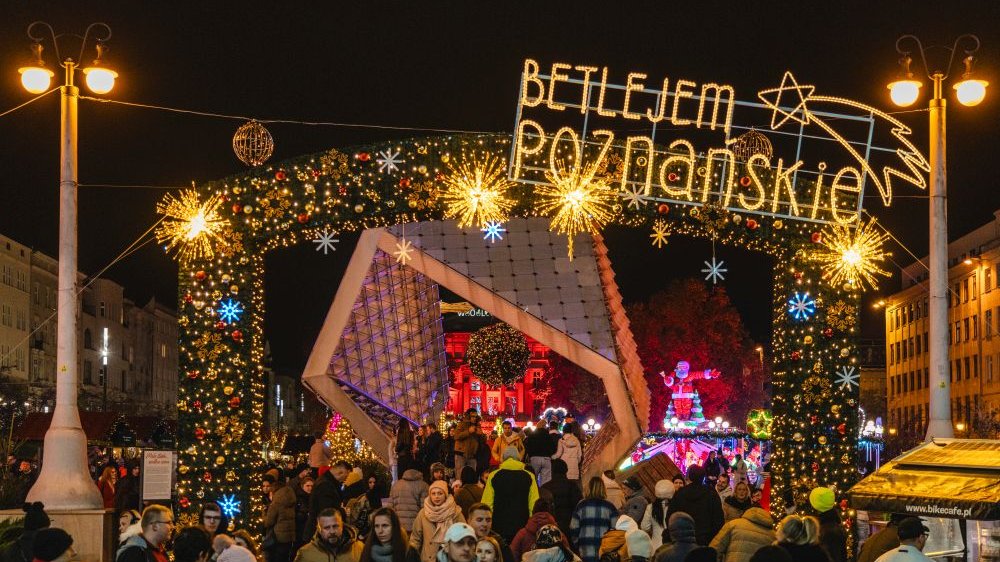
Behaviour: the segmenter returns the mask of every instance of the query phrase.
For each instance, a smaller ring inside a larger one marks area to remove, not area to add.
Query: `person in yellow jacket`
[[[518,455],[517,460],[523,460],[524,454],[524,447],[521,434],[513,432],[511,421],[504,421],[502,424],[502,432],[496,439],[492,448],[492,456],[495,462],[500,463],[502,455],[508,446],[513,447],[518,450]]]
[[[524,527],[529,518],[539,494],[534,475],[525,469],[524,463],[518,460],[518,450],[511,445],[504,450],[503,461],[496,470],[489,475],[481,500],[493,509],[493,528],[509,544],[518,530]],[[496,501],[499,497],[503,501]]]

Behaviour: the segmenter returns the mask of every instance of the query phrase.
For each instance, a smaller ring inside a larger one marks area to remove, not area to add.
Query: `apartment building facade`
[[[951,383],[952,419],[959,436],[976,434],[977,428],[983,428],[985,420],[997,420],[1000,415],[1000,266],[1000,211],[996,211],[994,220],[951,242],[948,251],[949,281],[948,326],[950,379]],[[928,296],[927,269],[918,262],[903,269],[903,290],[890,296],[885,302],[886,376],[888,427],[921,434],[925,431],[929,416]]]
[[[154,300],[141,307],[125,297],[123,287],[110,280],[98,278],[85,287],[80,297],[80,314],[78,342],[79,403],[83,410],[176,417],[178,330],[175,312]],[[33,409],[44,411],[54,406],[56,363],[57,260],[0,235],[0,372],[7,386],[23,386]],[[84,276],[80,273],[80,286],[84,285]],[[0,394],[11,389],[0,388]]]

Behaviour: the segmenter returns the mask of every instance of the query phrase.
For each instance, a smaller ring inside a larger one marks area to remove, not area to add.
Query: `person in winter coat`
[[[314,433],[314,442],[310,448],[308,458],[308,464],[315,472],[321,467],[327,466],[332,457],[331,449],[326,443],[324,439],[324,432],[318,431]]]
[[[456,473],[460,474],[463,467],[467,465],[476,468],[476,457],[478,442],[472,430],[473,423],[476,423],[477,412],[474,408],[470,408],[465,414],[462,421],[458,422],[452,433],[454,441],[454,469]]]
[[[6,545],[0,554],[0,560],[12,562],[33,562],[33,542],[38,530],[49,528],[51,523],[49,516],[45,513],[43,502],[24,503],[22,508],[25,513],[21,526],[21,531],[18,537]]]
[[[565,477],[579,485],[580,475],[580,468],[583,456],[583,448],[581,443],[575,434],[573,424],[567,424],[563,436],[559,439],[555,454],[551,457],[554,459],[560,459],[567,464],[568,471]]]
[[[614,505],[616,510],[620,511],[624,507],[625,501],[625,494],[620,485],[615,479],[614,470],[608,470],[603,473],[602,478],[606,491],[608,501]]]
[[[733,490],[730,484],[730,478],[728,474],[722,472],[717,479],[714,488],[720,499],[722,502],[733,494]]]
[[[761,548],[752,556],[749,562],[793,562],[790,554],[780,546],[776,545],[769,545]]]
[[[495,471],[488,478],[482,498],[483,502],[491,507],[493,512],[493,528],[508,543],[512,540],[515,534],[525,525],[539,496],[539,491],[533,475],[525,469],[524,463],[516,460],[518,454],[516,448],[508,447],[503,455],[503,461]]]
[[[502,460],[502,455],[508,446],[512,446],[518,450],[519,456],[517,460],[524,460],[524,446],[521,434],[513,432],[511,421],[504,421],[502,424],[502,431],[494,442],[491,452],[493,460],[499,464]]]
[[[697,548],[694,519],[686,513],[678,512],[671,515],[668,520],[667,531],[669,535],[670,542],[665,542],[653,553],[652,562],[684,562],[689,552]]]
[[[649,562],[653,551],[651,545],[650,537],[644,532],[640,530],[634,530],[628,532],[625,537],[627,550],[629,554],[629,558],[624,562]]]
[[[536,535],[534,548],[524,554],[520,562],[580,562],[580,558],[576,556],[568,546],[568,542],[564,534],[556,526],[549,525],[541,527]]]
[[[481,502],[484,490],[483,486],[478,483],[477,471],[471,467],[463,467],[461,478],[462,485],[455,494],[455,500],[461,508],[464,517],[468,520],[469,509],[472,505]]]
[[[656,482],[654,489],[655,500],[647,506],[640,524],[640,529],[647,533],[651,539],[651,545],[654,552],[663,544],[662,535],[666,526],[668,505],[675,492],[674,484],[666,479]]]
[[[116,488],[114,501],[116,513],[122,513],[131,510],[141,510],[142,504],[139,486],[140,466],[136,463],[132,463],[128,469],[126,477],[120,480]]]
[[[748,509],[753,506],[749,485],[745,481],[737,483],[733,494],[723,500],[723,505],[724,517],[727,522],[740,517]]]
[[[473,434],[477,442],[476,447],[476,452],[475,456],[476,462],[475,466],[477,478],[486,471],[489,467],[492,455],[491,448],[486,435],[483,431],[481,425],[477,423],[472,426]]]
[[[689,484],[676,492],[668,508],[668,516],[678,512],[685,512],[695,520],[696,537],[698,544],[702,546],[706,546],[718,532],[724,524],[724,515],[719,497],[712,487],[704,483],[704,469],[698,465],[692,465],[688,470]]]
[[[442,481],[436,481],[429,486],[428,495],[414,521],[409,544],[418,553],[420,562],[434,562],[437,553],[444,541],[445,533],[453,523],[465,523],[460,507],[456,504],[454,498],[448,494],[448,485]]]
[[[163,546],[172,535],[174,527],[173,513],[169,508],[154,504],[147,507],[143,512],[140,523],[141,533],[126,540],[119,547],[116,553],[115,562],[156,562],[167,559],[167,554]]]
[[[317,526],[312,540],[301,548],[294,557],[294,562],[359,562],[364,545],[357,537],[356,529],[346,524],[346,517],[342,508],[338,507],[324,509],[316,515]]]
[[[817,487],[810,492],[809,499],[810,505],[818,512],[819,530],[819,543],[834,562],[847,562],[847,533],[842,521],[839,510],[836,506],[836,498],[835,493],[832,489],[825,487]]]
[[[535,503],[532,516],[528,520],[523,528],[519,530],[511,542],[510,547],[514,560],[521,560],[523,554],[535,548],[536,536],[540,529],[547,525],[557,525],[552,513],[552,506],[551,502],[545,499],[540,499]],[[568,540],[565,546],[569,548]]]
[[[622,562],[626,562],[630,556],[627,546],[626,536],[630,532],[638,530],[638,525],[632,518],[624,514],[620,514],[616,520],[612,529],[609,530],[603,535],[598,552],[599,559],[604,559],[605,555],[612,553],[618,553],[611,559],[616,559]]]
[[[104,508],[107,509],[114,509],[115,505],[115,492],[117,477],[117,471],[113,468],[109,466],[104,468],[100,477],[97,482],[97,486],[101,494]]]
[[[309,505],[309,517],[306,524],[306,533],[312,533],[317,525],[317,514],[328,508],[341,507],[345,500],[341,492],[342,483],[346,480],[353,467],[346,461],[341,460],[334,463],[329,470],[325,472],[317,478],[310,496]]]
[[[570,522],[573,512],[577,505],[582,499],[582,494],[577,481],[568,480],[568,467],[562,459],[552,459],[552,479],[543,486],[541,491],[547,491],[552,495],[553,515],[563,535],[569,536]]]
[[[394,450],[397,461],[397,469],[398,473],[402,473],[411,468],[418,468],[414,455],[416,438],[408,420],[404,418],[400,418],[395,435],[395,445]]]
[[[375,510],[372,514],[372,526],[365,540],[364,547],[361,553],[359,562],[406,562],[409,550],[407,532],[401,528],[400,521],[395,511],[390,508],[383,507]]]
[[[743,459],[741,454],[736,454],[732,468],[733,472],[732,471],[733,476],[732,480],[736,483],[743,482],[748,482],[747,472],[748,473],[748,463]]]
[[[885,528],[878,532],[872,535],[862,543],[860,551],[857,557],[857,562],[874,562],[883,554],[899,547],[900,543],[898,532],[898,523],[906,516],[899,514],[892,514],[890,520]]]
[[[544,485],[551,477],[551,458],[556,452],[556,444],[548,432],[548,428],[544,421],[540,421],[534,430],[524,440],[525,454],[537,477],[539,485]]]
[[[570,524],[570,541],[575,547],[583,562],[597,562],[599,558],[599,551],[602,537],[612,527],[612,521],[618,514],[617,508],[607,500],[607,494],[603,478],[594,476],[589,482],[585,499],[579,503],[573,513]]]
[[[624,506],[621,511],[637,522],[641,522],[643,518],[648,505],[648,501],[643,494],[643,489],[641,483],[635,476],[631,476],[623,483],[627,498]]]
[[[787,515],[779,524],[776,533],[777,545],[782,547],[790,555],[793,562],[832,562],[826,551],[818,544],[819,536],[819,522],[814,516]]]
[[[442,435],[437,429],[435,424],[429,423],[425,425],[425,437],[424,442],[419,452],[420,460],[422,467],[429,467],[432,463],[441,462]]]
[[[290,557],[296,537],[296,525],[295,518],[296,496],[292,488],[279,481],[271,481],[271,502],[267,508],[264,524],[265,535],[273,535],[275,544],[264,551],[268,562],[286,562]],[[264,479],[269,481],[275,478],[270,474],[265,474]]]
[[[773,530],[774,522],[770,514],[758,507],[750,507],[739,517],[728,521],[711,541],[710,546],[718,552],[720,562],[748,562],[755,552],[762,547],[774,542],[775,534]]]
[[[389,504],[396,512],[399,517],[402,528],[408,532],[413,529],[413,523],[428,494],[428,484],[424,481],[422,473],[415,469],[405,471],[402,478],[393,483],[389,497]]]

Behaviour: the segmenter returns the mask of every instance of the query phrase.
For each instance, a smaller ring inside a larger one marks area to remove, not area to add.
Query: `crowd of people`
[[[832,489],[816,488],[808,499],[817,516],[800,514],[794,502],[784,506],[787,515],[776,524],[758,492],[749,486],[745,474],[719,463],[715,456],[670,480],[658,480],[649,491],[635,476],[621,479],[611,470],[581,483],[583,440],[572,421],[559,430],[541,423],[530,432],[517,432],[510,424],[484,444],[490,457],[479,456],[481,428],[472,410],[444,438],[431,426],[418,433],[399,426],[394,445],[399,476],[388,491],[373,474],[366,476],[344,459],[332,459],[320,434],[310,453],[310,462],[291,468],[269,468],[259,479],[266,508],[262,542],[258,545],[246,530],[233,530],[218,503],[203,503],[197,524],[176,529],[173,511],[160,505],[122,509],[116,562],[209,562],[465,562],[847,562],[847,535]],[[52,528],[40,504],[25,505],[25,534],[12,548],[20,550],[0,553],[0,560],[69,561],[73,556],[71,536]],[[917,518],[904,518],[867,540],[858,557],[865,562],[918,560],[928,531]],[[124,494],[111,466],[100,477],[103,494],[114,502]]]

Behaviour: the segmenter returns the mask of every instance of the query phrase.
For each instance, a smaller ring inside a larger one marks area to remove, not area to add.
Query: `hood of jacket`
[[[678,543],[696,543],[695,524],[694,519],[686,513],[679,512],[671,515],[668,521],[669,534],[673,542]]]
[[[150,545],[141,535],[135,535],[130,537],[121,543],[116,553],[116,560],[127,548],[134,547],[138,547],[145,551]]]
[[[627,515],[623,514],[618,517],[618,518],[614,525],[614,529],[623,531],[627,532],[637,530],[639,529],[638,525],[634,519]]]
[[[522,462],[512,458],[509,458],[505,460],[498,466],[498,470],[524,470],[526,465]]]
[[[346,488],[355,484],[361,481],[362,477],[357,471],[353,471],[349,472],[342,485]]]
[[[577,448],[581,447],[579,439],[571,433],[568,433],[563,435],[561,439],[564,448]]]
[[[564,551],[558,545],[550,548],[532,550],[524,554],[523,562],[567,562],[567,561]]]
[[[404,471],[401,479],[411,481],[416,481],[423,480],[423,475],[419,470],[410,468]]]
[[[524,529],[528,531],[533,537],[544,526],[549,524],[554,525],[558,525],[551,513],[545,512],[539,512],[532,515],[524,525]]]
[[[774,525],[774,521],[771,515],[763,509],[759,507],[750,507],[743,513],[742,518],[746,519],[758,525],[771,529]]]

